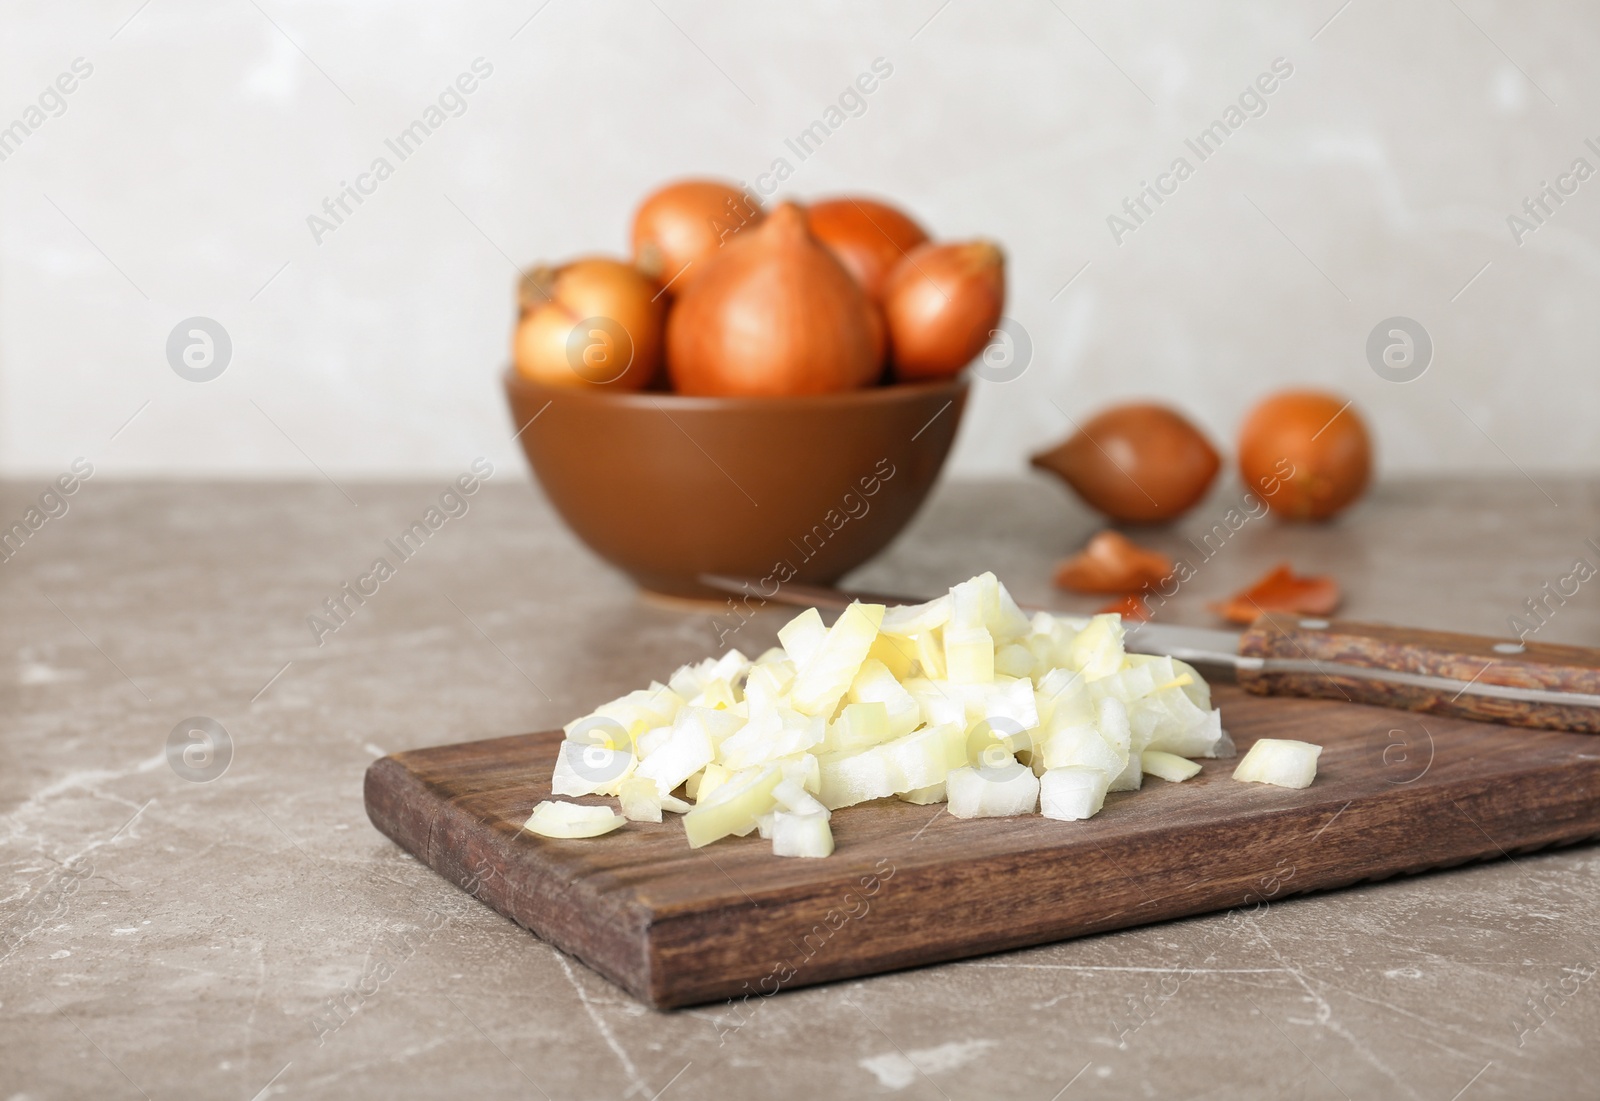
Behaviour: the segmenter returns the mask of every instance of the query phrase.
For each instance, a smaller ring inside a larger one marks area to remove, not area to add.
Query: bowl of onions
[[[786,202],[765,210],[749,193],[713,180],[669,184],[648,196],[635,215],[631,259],[592,256],[527,270],[519,286],[520,308],[505,385],[519,439],[542,488],[565,521],[591,549],[652,593],[696,599],[727,599],[700,579],[715,574],[748,577],[755,599],[786,582],[831,583],[881,550],[906,526],[931,489],[954,440],[968,392],[964,369],[994,337],[1004,303],[1004,256],[990,241],[935,243],[910,216],[879,200],[847,196],[802,206]]]

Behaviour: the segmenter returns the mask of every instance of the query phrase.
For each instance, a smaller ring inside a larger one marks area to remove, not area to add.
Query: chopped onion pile
[[[1233,774],[1235,781],[1256,782],[1297,789],[1309,787],[1313,781],[1322,747],[1304,741],[1262,738],[1255,742],[1240,761]]]
[[[1231,752],[1205,680],[1181,660],[1125,652],[1120,616],[1024,615],[993,574],[986,573],[923,605],[900,607],[853,603],[830,628],[812,608],[779,630],[780,645],[751,662],[737,651],[678,669],[669,680],[612,701],[568,725],[553,770],[555,796],[615,795],[622,811],[542,802],[527,827],[546,836],[596,836],[628,820],[659,822],[663,811],[681,814],[691,847],[758,831],[780,856],[823,857],[834,851],[829,815],[836,809],[891,796],[919,804],[946,802],[952,816],[967,818],[1042,814],[1060,820],[1088,819],[1100,810],[1107,793],[1138,789],[1145,774],[1181,782],[1200,770],[1190,759]]]

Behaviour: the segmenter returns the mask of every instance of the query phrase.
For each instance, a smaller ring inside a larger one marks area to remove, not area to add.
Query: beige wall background
[[[350,477],[456,474],[479,454],[522,476],[496,379],[505,359],[516,265],[624,246],[632,206],[658,180],[710,173],[761,185],[779,157],[790,162],[783,196],[866,190],[897,198],[942,237],[995,236],[1011,255],[1011,315],[1031,339],[1032,361],[1014,382],[979,384],[953,465],[966,475],[1012,472],[1096,406],[1130,395],[1159,395],[1189,410],[1225,445],[1253,400],[1286,383],[1314,383],[1346,393],[1370,418],[1387,472],[1596,470],[1600,182],[1574,165],[1600,166],[1600,9],[1591,4],[1484,2],[1109,3],[1045,0],[713,4],[704,0],[487,0],[477,3],[125,0],[64,4],[25,0],[0,11],[0,126],[21,119],[0,167],[0,474],[51,477],[83,455],[101,476]],[[1366,353],[1373,326],[1397,314],[1418,321],[1434,343],[1426,372],[1405,384],[1380,379]],[[168,333],[194,315],[216,320],[233,344],[227,368],[209,383],[183,380],[167,363]],[[478,60],[493,70],[403,162],[385,147]],[[893,70],[803,161],[787,146],[878,59]],[[307,218],[384,155],[395,169],[335,229],[315,232]],[[1135,229],[1114,230],[1107,217],[1182,156],[1193,169]],[[1239,107],[1237,126],[1203,162],[1188,145],[1279,60],[1293,73]],[[1545,185],[1569,190],[1536,222],[1523,205]]]

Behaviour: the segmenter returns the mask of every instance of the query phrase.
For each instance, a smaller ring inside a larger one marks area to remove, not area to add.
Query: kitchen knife
[[[1240,685],[1255,694],[1336,699],[1515,726],[1600,734],[1600,650],[1288,615],[1265,614],[1243,632],[1148,622],[1128,623],[1125,648],[1132,652],[1166,655],[1194,664],[1232,668]],[[757,580],[705,574],[702,583],[737,596],[757,608],[764,602],[811,607],[843,608],[853,601],[894,605],[924,603],[924,599],[787,583],[768,593]]]

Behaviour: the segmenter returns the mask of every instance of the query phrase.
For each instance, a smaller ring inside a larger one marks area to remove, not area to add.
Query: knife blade
[[[1305,617],[1265,615],[1244,632],[1152,622],[1129,622],[1124,644],[1130,652],[1171,656],[1191,664],[1232,668],[1241,686],[1254,693],[1335,699],[1534,728],[1600,734],[1600,650]],[[788,582],[767,593],[755,579],[703,574],[702,584],[752,600],[797,606],[841,609],[856,601],[891,605],[924,603],[928,598],[856,591]],[[1066,615],[1051,609],[1023,606],[1023,611]]]

